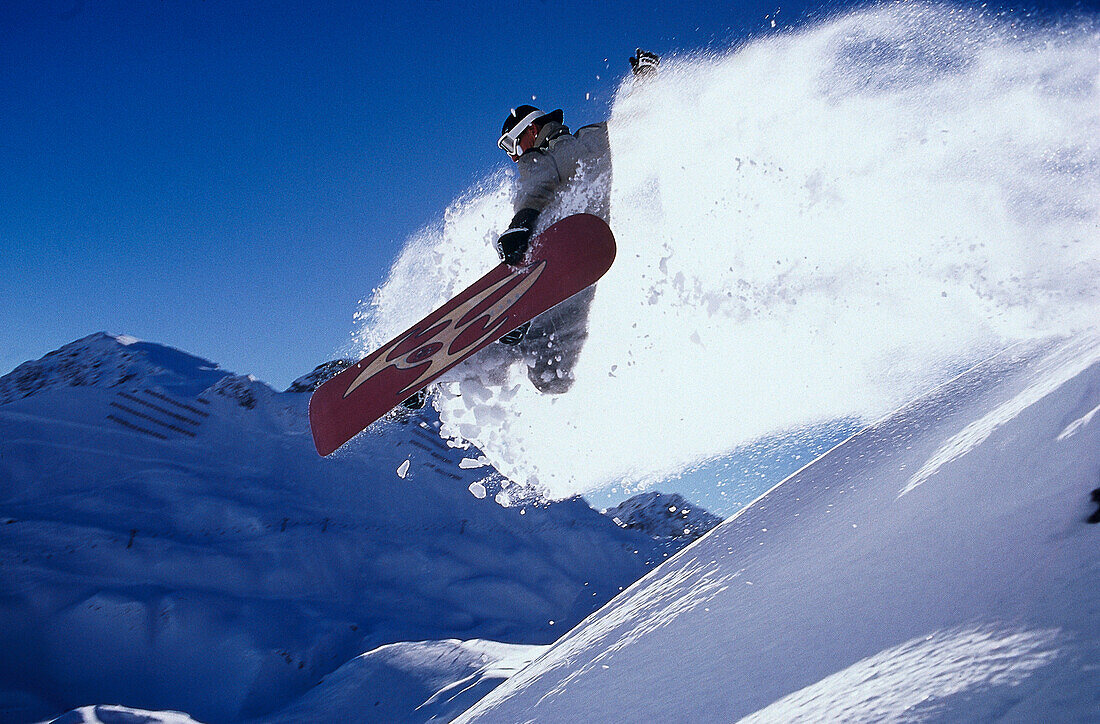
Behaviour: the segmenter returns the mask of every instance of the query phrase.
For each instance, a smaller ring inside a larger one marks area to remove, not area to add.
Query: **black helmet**
[[[524,128],[532,123],[542,126],[548,121],[552,121],[561,124],[564,119],[563,111],[558,109],[546,114],[542,113],[537,107],[529,105],[521,105],[511,110],[505,120],[502,127],[502,135],[514,129],[516,125],[534,114],[534,117],[530,118]]]
[[[537,107],[529,105],[521,105],[511,110],[502,127],[502,134],[497,146],[511,155],[518,155],[517,138],[532,124],[541,126],[549,122],[563,123],[563,112],[560,108],[544,115]]]

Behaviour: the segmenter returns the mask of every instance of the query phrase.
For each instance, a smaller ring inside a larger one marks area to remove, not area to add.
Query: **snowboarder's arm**
[[[516,212],[508,228],[497,240],[496,247],[501,259],[506,263],[514,265],[521,261],[525,253],[540,212],[551,203],[565,180],[560,172],[557,156],[561,155],[560,142],[554,142],[554,152],[539,150],[528,151],[518,160],[519,188],[514,204]],[[572,145],[573,137],[565,134],[561,139],[566,141],[566,146]]]
[[[506,264],[512,265],[519,264],[527,250],[530,238],[539,214],[538,210],[530,208],[522,208],[513,218],[508,229],[497,239],[497,250],[500,257]]]
[[[522,209],[533,209],[540,211],[547,207],[554,199],[558,191],[567,179],[560,171],[561,142],[557,142],[551,151],[534,150],[528,152],[521,157],[518,163],[519,183],[518,191],[514,203],[514,209],[517,213]],[[569,142],[573,140],[573,136],[568,136]]]

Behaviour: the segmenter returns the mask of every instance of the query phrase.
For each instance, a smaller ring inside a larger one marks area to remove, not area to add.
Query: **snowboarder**
[[[513,109],[505,120],[498,145],[517,164],[519,181],[514,204],[514,216],[508,228],[497,240],[496,247],[503,262],[514,265],[522,262],[540,214],[555,202],[567,186],[584,191],[583,208],[569,208],[569,213],[591,213],[609,222],[611,167],[606,123],[587,125],[570,134],[561,109],[546,113],[531,105],[522,105]],[[526,359],[529,379],[540,392],[551,394],[565,393],[573,384],[572,370],[587,336],[587,319],[595,288],[590,287],[562,304],[504,336],[500,343],[516,346]],[[630,61],[635,79],[646,77],[655,71],[660,61],[656,54],[638,49]]]

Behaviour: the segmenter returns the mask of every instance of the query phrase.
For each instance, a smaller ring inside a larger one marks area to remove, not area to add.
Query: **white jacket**
[[[610,151],[606,123],[600,123],[582,127],[572,135],[564,125],[549,123],[541,129],[536,146],[523,154],[517,163],[519,179],[518,190],[514,203],[515,212],[527,208],[542,211],[553,202],[568,185],[574,184],[584,189],[587,205],[584,211],[608,220],[611,173]]]

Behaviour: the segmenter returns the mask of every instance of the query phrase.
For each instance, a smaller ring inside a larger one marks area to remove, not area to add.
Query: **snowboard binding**
[[[421,389],[402,402],[401,406],[405,409],[414,411],[423,409],[426,403],[428,393],[426,389]]]
[[[508,346],[513,346],[519,344],[526,336],[531,325],[530,321],[524,323],[515,329],[502,336],[498,341],[502,344]]]

